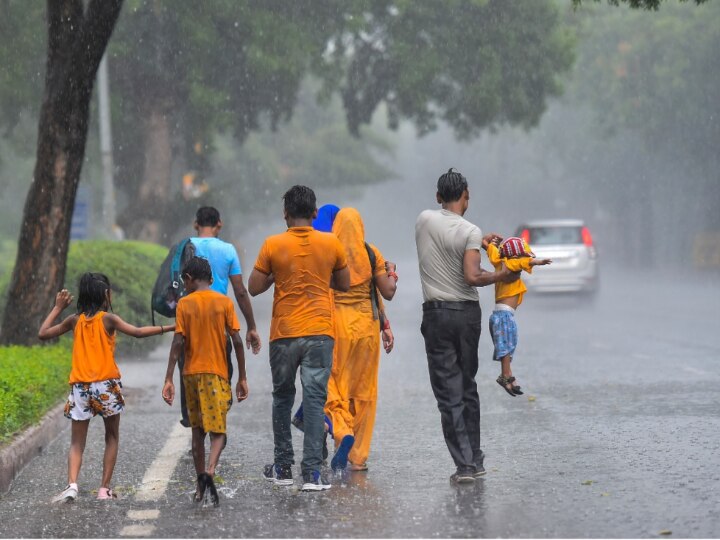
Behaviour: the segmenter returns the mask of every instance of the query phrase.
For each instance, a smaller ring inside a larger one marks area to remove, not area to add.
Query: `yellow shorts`
[[[185,388],[186,401],[190,425],[194,428],[201,428],[207,433],[226,433],[226,417],[232,403],[232,395],[229,382],[225,379],[215,374],[198,374],[186,375],[182,377]]]

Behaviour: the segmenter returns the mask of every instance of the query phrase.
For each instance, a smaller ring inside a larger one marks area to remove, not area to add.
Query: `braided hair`
[[[458,171],[455,168],[451,167],[448,172],[440,176],[437,183],[437,191],[442,201],[447,203],[454,202],[460,199],[464,191],[468,190],[468,184],[466,178]]]
[[[105,274],[87,272],[81,276],[79,284],[79,293],[77,303],[77,310],[78,314],[82,313],[89,317],[91,317],[99,311],[108,309],[112,312],[112,307],[108,293],[111,288],[109,279]]]

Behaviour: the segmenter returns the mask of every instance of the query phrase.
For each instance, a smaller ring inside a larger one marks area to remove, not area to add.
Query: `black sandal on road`
[[[205,472],[197,475],[197,486],[196,491],[193,498],[194,502],[198,503],[204,501],[205,493],[207,485],[205,477],[207,476]]]
[[[502,374],[495,380],[507,393],[513,397],[522,394],[519,386],[514,386],[513,383],[515,381],[515,377],[505,378]]]

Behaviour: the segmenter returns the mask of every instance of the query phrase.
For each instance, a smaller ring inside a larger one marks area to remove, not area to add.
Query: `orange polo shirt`
[[[291,227],[284,233],[267,238],[261,248],[254,268],[261,272],[274,275],[274,297],[270,336],[270,341],[286,338],[292,338],[314,335],[326,335],[334,338],[333,306],[330,295],[330,281],[333,272],[347,267],[347,261],[344,249],[339,240],[334,234],[317,231],[310,227]]]
[[[100,311],[88,319],[84,314],[80,314],[74,329],[74,336],[72,356],[72,365],[69,380],[69,384],[97,382],[109,379],[120,379],[120,372],[114,358],[115,340],[115,335],[111,336],[107,333],[102,321],[106,312]]]
[[[227,296],[209,289],[196,291],[180,299],[176,311],[176,333],[184,335],[185,341],[185,359],[183,375],[206,373],[215,374],[225,379],[229,379],[226,354],[226,332],[239,331],[240,325],[235,312],[233,303]]]

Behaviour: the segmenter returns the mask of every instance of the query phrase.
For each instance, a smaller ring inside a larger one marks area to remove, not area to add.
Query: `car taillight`
[[[520,236],[526,244],[529,244],[530,242],[530,233],[528,229],[523,229]]]
[[[591,258],[596,258],[596,251],[593,242],[592,237],[588,228],[586,227],[582,227],[581,234],[584,245],[588,247],[588,250]]]

